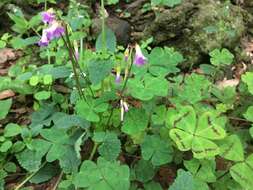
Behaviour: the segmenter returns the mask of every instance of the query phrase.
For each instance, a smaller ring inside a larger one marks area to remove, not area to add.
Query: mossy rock
[[[173,45],[179,49],[189,59],[185,63],[184,67],[189,67],[200,62],[204,56],[214,49],[225,47],[233,51],[233,50],[239,43],[241,38],[246,32],[248,23],[253,20],[252,19],[247,12],[240,7],[227,2],[221,2],[217,0],[184,0],[180,5],[169,9],[159,9],[155,12],[156,16],[155,20],[146,27],[143,34],[143,38],[147,38],[153,36],[154,40],[154,45],[166,45],[170,46]]]

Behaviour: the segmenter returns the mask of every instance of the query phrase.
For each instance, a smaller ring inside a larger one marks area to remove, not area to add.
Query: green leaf
[[[119,154],[121,150],[121,143],[116,134],[112,132],[98,132],[94,134],[93,140],[98,143],[102,143],[99,146],[98,151],[101,156],[107,160],[110,161],[116,160],[119,155]]]
[[[47,91],[43,90],[43,91],[38,92],[34,94],[35,99],[41,101],[42,100],[46,100],[50,98],[51,96],[51,91]]]
[[[190,172],[187,172],[181,169],[179,169],[177,173],[177,177],[174,182],[169,188],[168,190],[195,190],[194,187],[194,181],[193,177]]]
[[[60,112],[56,113],[55,113],[53,117],[53,120],[55,127],[65,129],[70,129],[72,127],[76,127],[76,126],[80,127],[84,129],[87,129],[90,125],[90,123],[84,119],[76,115],[70,115]]]
[[[164,49],[162,48],[157,47],[153,49],[148,57],[149,58],[149,62],[148,69],[151,74],[157,76],[164,76],[171,73],[176,73],[180,71],[177,67],[178,64],[183,62],[184,60],[183,56],[178,52],[173,49],[175,48],[171,48],[165,47]]]
[[[33,150],[27,149],[26,149],[20,153],[16,154],[16,157],[20,165],[25,169],[30,172],[34,172],[38,170],[41,165],[41,161],[43,156],[47,153],[50,147],[50,143],[47,142],[47,141],[40,139],[36,139],[32,141],[31,145],[33,148]]]
[[[18,125],[13,123],[9,123],[9,124],[5,126],[4,132],[4,136],[7,137],[11,137],[19,135],[22,131],[22,128]]]
[[[6,140],[8,141],[3,142],[0,147],[0,152],[7,152],[12,146],[12,142],[10,140]]]
[[[199,159],[203,158],[212,157],[220,153],[220,149],[212,140],[224,139],[226,135],[224,128],[226,121],[223,117],[220,117],[211,112],[205,112],[200,115],[197,120],[196,114],[194,109],[190,106],[185,106],[180,108],[178,112],[172,112],[168,120],[168,125],[172,128],[170,131],[170,135],[171,139],[175,142],[180,151],[185,151],[192,150],[194,157]]]
[[[230,168],[230,173],[233,179],[240,184],[243,188],[244,189],[251,189],[253,185],[253,180],[252,182],[253,176],[253,154],[251,154],[244,162],[240,162],[236,164]]]
[[[52,75],[48,74],[44,76],[43,77],[43,84],[46,85],[51,85],[53,83],[53,79]]]
[[[162,140],[161,137],[155,135],[149,136],[151,135],[146,135],[143,142],[141,145],[141,148],[142,156],[144,160],[151,160],[151,161],[154,166],[158,166],[171,162],[173,157],[173,150],[168,141]]]
[[[252,106],[248,107],[248,108],[245,114],[244,115],[245,118],[249,121],[253,122],[253,106]]]
[[[39,76],[35,75],[36,76],[32,76],[29,81],[29,84],[32,86],[37,86],[37,85],[39,82]]]
[[[154,125],[162,125],[164,124],[166,120],[167,112],[166,106],[162,105],[163,106],[158,106],[154,108],[154,112],[152,116],[152,121]]]
[[[102,31],[99,35],[96,41],[96,51],[102,51],[104,46],[105,45],[106,50],[110,51],[111,52],[115,52],[117,43],[116,41],[116,37],[114,33],[110,28],[106,27],[105,30],[105,36],[104,34],[105,39],[104,39],[105,41],[103,42],[103,36]],[[103,44],[104,42],[105,44]]]
[[[57,175],[58,171],[56,170],[60,168],[58,168],[53,164],[47,163],[44,167],[39,170],[29,181],[29,182],[37,184],[42,183],[48,181],[53,178],[53,177]]]
[[[56,160],[60,160],[60,165],[64,172],[68,173],[76,171],[80,163],[80,160],[76,154],[74,145],[75,141],[73,142],[71,138],[67,135],[66,131],[56,128],[51,128],[49,129],[44,129],[40,131],[41,136],[47,140],[51,145],[51,146],[47,154],[46,158],[48,162],[52,162]]]
[[[223,48],[222,50],[216,49],[215,49],[209,54],[211,58],[211,64],[215,65],[216,66],[220,66],[229,65],[233,62],[234,56],[228,49]]]
[[[194,73],[185,77],[183,85],[178,86],[178,87],[179,88],[174,90],[175,95],[175,101],[178,102],[188,102],[192,104],[194,104],[209,97],[209,88],[211,87],[211,83],[202,75],[199,75]]]
[[[151,182],[144,184],[144,186],[145,190],[163,190],[160,184],[156,182],[152,181]]]
[[[95,99],[90,99],[87,103],[85,100],[81,100],[77,101],[75,109],[77,113],[77,115],[89,121],[94,122],[99,122],[100,120],[100,118],[98,114],[99,113],[105,112],[108,108],[108,104],[104,102],[99,100],[100,99],[93,100]]]
[[[220,144],[221,153],[220,155],[226,159],[234,161],[243,161],[244,159],[244,155],[243,146],[241,142],[239,137],[236,135],[231,135],[223,139],[223,140]]]
[[[177,5],[181,4],[182,0],[151,0],[151,4],[154,6],[161,5],[166,6],[173,7]]]
[[[8,99],[6,100],[0,100],[0,105],[1,109],[0,116],[0,120],[5,118],[9,111],[11,107],[12,103],[12,99]]]
[[[184,161],[184,165],[192,174],[197,179],[202,180],[200,181],[211,183],[216,181],[215,168],[216,170],[216,163],[214,159],[210,160],[204,159],[199,160],[194,158],[188,161]]]
[[[7,162],[4,166],[4,170],[11,173],[15,173],[17,169],[16,165],[14,164],[16,163],[11,162]]]
[[[164,97],[167,96],[168,92],[168,84],[167,80],[163,78],[153,77],[149,74],[146,74],[143,79],[140,80],[139,78],[131,79],[129,81],[127,85],[129,89],[130,94],[134,97],[141,100],[146,101],[150,100],[156,96],[160,96]]]
[[[137,162],[137,164],[133,167],[134,171],[133,176],[134,180],[136,180],[144,183],[150,181],[155,175],[155,169],[152,164],[148,161],[146,161],[142,159]]]
[[[243,75],[242,76],[242,80],[245,84],[246,83],[247,86],[250,93],[253,94],[253,72],[247,72]]]
[[[77,189],[78,188],[87,188],[87,190],[99,189],[108,190],[113,190],[117,189],[124,190],[128,190],[130,186],[130,179],[129,181],[130,172],[128,166],[124,165],[121,165],[117,162],[109,162],[104,159],[101,157],[99,157],[96,164],[93,162],[88,160],[83,162],[79,173],[76,173],[78,174],[74,176],[73,182]]]
[[[134,109],[130,109],[130,111],[126,113],[126,118],[125,116],[122,128],[122,131],[127,134],[131,136],[134,136],[143,132],[144,132],[148,125],[148,116],[145,111],[146,110],[140,109],[132,108]]]
[[[98,84],[106,78],[111,72],[113,65],[113,61],[109,59],[107,60],[95,59],[93,59],[89,61],[87,65],[88,65],[89,78],[93,85],[97,85]]]

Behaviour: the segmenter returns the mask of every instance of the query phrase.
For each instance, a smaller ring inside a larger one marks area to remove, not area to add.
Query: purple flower
[[[47,10],[49,11],[43,12],[41,13],[42,17],[42,21],[46,24],[50,24],[55,20],[55,16],[52,10]]]
[[[53,40],[52,39],[61,37],[64,33],[64,29],[58,22],[54,21],[50,26],[47,30],[46,28],[47,33],[47,37],[49,40]]]
[[[121,70],[119,66],[116,68],[116,74],[115,83],[120,83],[121,81],[121,74],[120,76]]]
[[[43,47],[48,46],[49,42],[49,39],[47,38],[47,34],[46,30],[43,30],[42,36],[39,42],[38,43],[39,46]]]
[[[127,63],[129,56],[129,49],[128,46],[124,53],[124,59]]]
[[[51,40],[54,40],[52,39],[57,38],[63,35],[64,33],[64,29],[58,22],[54,21],[49,27],[49,28],[43,30],[43,33],[41,38],[38,44],[38,45],[44,47],[42,46],[47,46]]]
[[[135,46],[135,53],[134,64],[138,65],[136,66],[141,66],[145,64],[147,60],[147,59],[142,53],[140,46],[137,44]]]

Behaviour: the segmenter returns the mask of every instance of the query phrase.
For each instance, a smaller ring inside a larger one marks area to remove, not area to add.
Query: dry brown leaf
[[[0,100],[15,96],[15,93],[11,90],[5,90],[1,92],[0,93]]]
[[[223,89],[227,87],[236,87],[239,83],[239,79],[228,79],[230,80],[225,79],[222,81],[218,81],[216,84],[216,85],[219,89]]]
[[[10,60],[14,60],[16,59],[16,55],[13,49],[7,48],[2,48],[4,49],[0,49],[0,64],[2,64]]]

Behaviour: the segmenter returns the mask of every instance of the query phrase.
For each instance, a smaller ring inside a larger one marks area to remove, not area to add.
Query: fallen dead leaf
[[[239,79],[231,79],[227,80],[226,77],[224,80],[220,81],[217,82],[216,85],[219,89],[223,89],[227,87],[236,87],[239,83]]]
[[[0,49],[0,64],[2,64],[10,60],[14,60],[16,59],[16,55],[13,49],[9,48],[2,48],[4,49]]]
[[[5,90],[1,92],[0,93],[0,100],[15,96],[15,93],[11,90]]]

